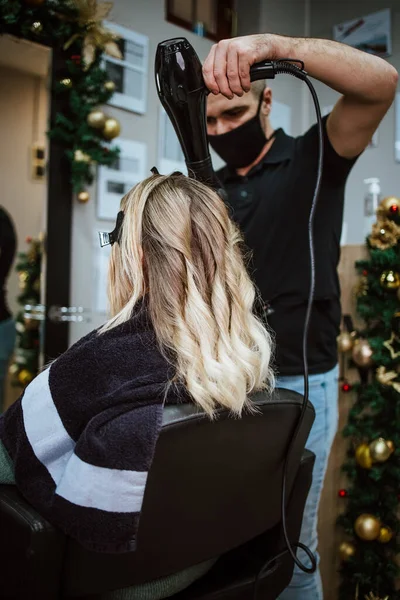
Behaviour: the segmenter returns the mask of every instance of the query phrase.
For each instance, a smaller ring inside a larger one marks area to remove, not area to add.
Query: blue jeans
[[[318,542],[317,527],[318,509],[330,451],[337,430],[338,420],[338,366],[331,371],[309,377],[309,398],[315,409],[316,417],[306,445],[316,456],[312,483],[305,507],[300,537],[300,541],[309,547],[319,562],[317,551]],[[319,569],[312,575],[303,572],[295,564],[293,577],[287,589],[279,596],[279,600],[323,600],[323,591]],[[304,383],[303,376],[288,376],[278,378],[278,386],[304,394]],[[308,566],[309,560],[303,551],[299,551],[299,559]]]
[[[16,336],[15,321],[11,318],[0,322],[0,415],[3,410],[4,402],[5,381],[7,373],[9,361],[13,352],[15,343]]]

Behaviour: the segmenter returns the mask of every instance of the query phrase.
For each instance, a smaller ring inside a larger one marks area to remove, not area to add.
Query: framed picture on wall
[[[110,105],[132,111],[141,114],[145,114],[147,103],[148,54],[149,40],[147,36],[137,33],[127,28],[107,22],[106,27],[117,34],[119,38],[116,42],[122,54],[122,60],[114,58],[104,53],[104,66],[110,79],[115,83],[116,88],[115,92],[109,102]]]
[[[109,167],[104,166],[98,167],[97,192],[97,218],[101,220],[115,221],[117,215],[119,211],[120,202],[122,198],[132,187],[145,178],[147,159],[147,148],[146,144],[140,142],[129,140],[117,139],[116,143],[120,149],[120,154],[114,164]]]
[[[368,53],[383,57],[387,57],[391,55],[392,51],[391,26],[391,14],[390,9],[386,9],[336,25],[333,29],[333,36],[335,41],[341,42]]]

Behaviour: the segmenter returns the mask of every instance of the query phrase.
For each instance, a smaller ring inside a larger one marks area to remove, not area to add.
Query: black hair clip
[[[151,169],[151,173],[154,175],[158,175],[160,174],[158,170],[154,165]]]
[[[99,232],[100,244],[101,248],[107,245],[112,245],[116,242],[120,242],[120,233],[123,222],[124,216],[124,212],[120,211],[117,216],[116,224],[114,229],[111,233],[105,232]]]

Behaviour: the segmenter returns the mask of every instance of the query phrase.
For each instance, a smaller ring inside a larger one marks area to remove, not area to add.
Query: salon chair
[[[100,599],[102,593],[131,586],[171,574],[215,557],[220,557],[211,570],[189,587],[174,596],[174,600],[251,600],[256,576],[263,564],[272,561],[258,581],[257,600],[274,600],[289,583],[293,572],[293,561],[288,554],[274,560],[285,548],[281,525],[281,488],[284,460],[301,411],[302,395],[278,388],[270,395],[259,393],[253,397],[259,409],[258,414],[246,414],[240,419],[233,418],[222,409],[213,423],[192,405],[167,406],[164,411],[163,425],[147,484],[143,505],[136,553],[102,554],[88,551],[48,523],[27,503],[14,486],[0,484],[0,598],[21,600]],[[287,470],[287,532],[292,543],[298,541],[305,501],[311,484],[314,455],[304,449],[314,418],[313,406],[308,404]]]

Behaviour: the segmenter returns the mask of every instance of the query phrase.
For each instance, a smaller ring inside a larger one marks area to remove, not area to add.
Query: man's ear
[[[263,101],[261,105],[261,110],[262,114],[268,116],[271,110],[272,104],[272,91],[270,87],[265,87],[265,88],[263,92]]]

